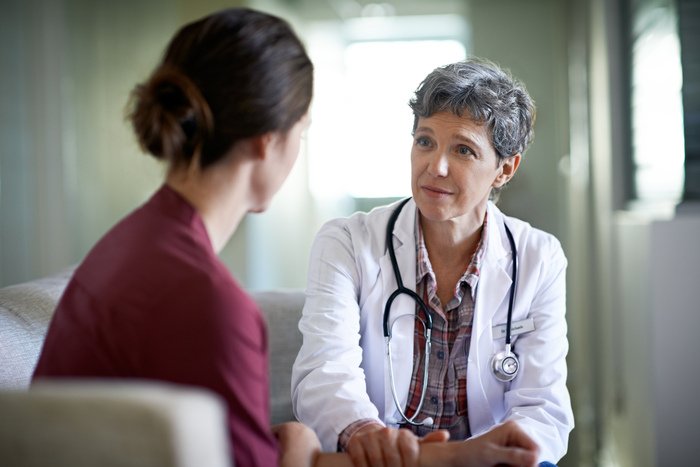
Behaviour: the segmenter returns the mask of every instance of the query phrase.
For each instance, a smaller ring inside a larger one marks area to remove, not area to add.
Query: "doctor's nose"
[[[443,177],[447,176],[448,172],[448,159],[446,155],[438,151],[436,151],[428,156],[429,158],[427,170],[430,175],[434,177]]]

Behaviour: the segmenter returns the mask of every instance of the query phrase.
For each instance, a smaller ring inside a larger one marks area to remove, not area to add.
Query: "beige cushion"
[[[82,380],[76,382],[55,380],[36,384],[28,391],[0,391],[0,464],[15,467],[51,466],[56,467],[199,467],[203,466],[224,467],[231,464],[223,404],[218,397],[205,390],[159,383]]]

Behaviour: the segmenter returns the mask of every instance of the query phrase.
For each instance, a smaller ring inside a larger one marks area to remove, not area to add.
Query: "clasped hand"
[[[359,430],[349,440],[346,450],[355,467],[390,467],[447,466],[476,466],[483,467],[500,465],[521,466],[536,466],[538,447],[522,430],[515,422],[510,421],[497,426],[483,434],[465,441],[448,442],[450,434],[444,430],[439,430],[420,438],[408,430],[388,428],[378,424],[370,424]]]

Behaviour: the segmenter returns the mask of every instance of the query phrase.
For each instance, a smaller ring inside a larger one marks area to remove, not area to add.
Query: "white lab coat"
[[[488,241],[477,290],[467,373],[468,418],[472,434],[476,435],[507,419],[514,420],[540,445],[540,459],[556,462],[566,453],[569,433],[573,428],[573,417],[566,381],[567,328],[565,320],[565,273],[567,262],[559,243],[555,238],[517,219],[504,216],[494,204],[489,203],[487,229]],[[386,245],[386,225],[397,203],[367,213],[357,213],[348,218],[329,221],[318,233],[311,251],[306,302],[299,326],[304,339],[292,373],[292,398],[296,418],[316,431],[324,450],[335,451],[340,432],[357,419],[373,418],[391,427],[400,419],[391,394],[383,326],[383,311],[387,298],[397,287]],[[492,375],[489,364],[493,354],[504,349],[505,338],[493,338],[492,327],[506,323],[511,275],[511,249],[504,228],[504,218],[513,234],[518,252],[518,279],[512,321],[534,318],[535,330],[512,338],[521,363],[520,373],[511,383],[501,383]],[[411,199],[398,217],[393,234],[396,256],[405,287],[416,290],[415,203]],[[392,330],[392,354],[397,393],[402,407],[406,405],[413,363],[414,319],[399,319]],[[403,294],[393,303],[391,317],[415,313],[415,302]]]

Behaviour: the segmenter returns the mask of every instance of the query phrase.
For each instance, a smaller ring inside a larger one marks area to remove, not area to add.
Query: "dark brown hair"
[[[184,26],[171,41],[160,64],[145,83],[139,85],[133,90],[129,117],[141,147],[158,159],[164,159],[175,165],[188,164],[196,152],[201,151],[200,166],[204,168],[216,162],[239,140],[275,131],[287,131],[308,111],[312,94],[313,67],[302,44],[289,25],[282,19],[249,9],[242,8],[221,11]]]

